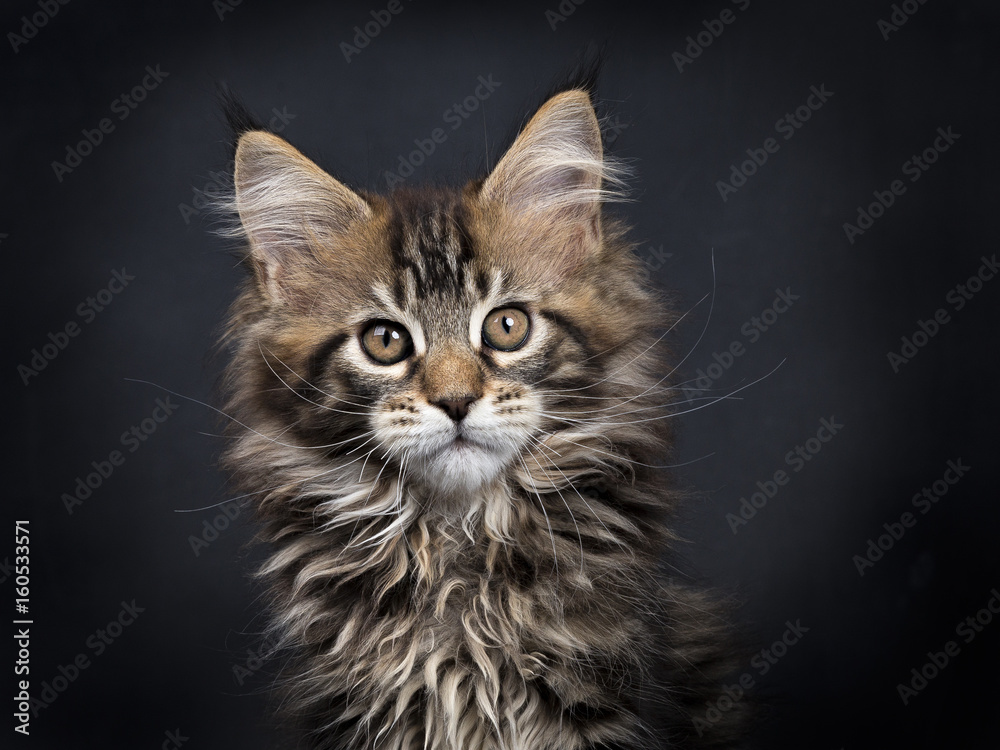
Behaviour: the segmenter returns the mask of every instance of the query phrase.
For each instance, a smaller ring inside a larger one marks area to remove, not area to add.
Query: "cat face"
[[[386,318],[368,324],[345,352],[351,367],[378,385],[377,407],[371,420],[379,443],[387,450],[405,457],[417,475],[444,492],[473,489],[494,479],[522,451],[540,425],[539,404],[530,384],[539,378],[544,355],[552,349],[552,332],[543,320],[534,321],[538,307],[498,284],[484,293],[472,284],[446,299],[419,300],[386,310],[392,319],[408,321],[405,327]]]
[[[364,294],[368,302],[349,313],[344,338],[325,364],[333,380],[343,382],[346,391],[362,394],[370,406],[368,423],[381,453],[397,456],[411,475],[442,493],[472,490],[493,480],[519,456],[541,424],[540,404],[532,384],[545,376],[554,355],[568,356],[568,349],[537,291],[522,286],[492,266],[474,245],[460,201],[428,200],[418,194],[378,208],[390,212],[381,244],[389,250],[390,279],[368,281]]]
[[[467,493],[499,480],[546,436],[573,424],[566,416],[581,391],[595,386],[608,366],[632,355],[648,333],[648,300],[638,284],[631,254],[602,224],[601,205],[617,175],[603,159],[599,127],[587,93],[570,90],[545,103],[489,176],[460,190],[399,190],[387,196],[361,195],[343,186],[278,137],[254,130],[241,136],[236,156],[236,204],[254,272],[252,324],[259,350],[243,353],[256,361],[256,390],[273,428],[335,456],[351,456],[380,468],[388,465],[439,494]]]

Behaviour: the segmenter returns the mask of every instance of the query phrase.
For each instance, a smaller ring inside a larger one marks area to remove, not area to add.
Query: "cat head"
[[[279,137],[253,129],[239,136],[235,159],[235,207],[253,276],[231,326],[237,339],[242,411],[254,430],[289,445],[318,448],[326,460],[363,460],[370,471],[391,466],[437,494],[465,494],[501,480],[507,472],[520,469],[539,444],[558,432],[585,442],[615,422],[603,408],[610,393],[638,395],[648,374],[645,355],[659,315],[619,227],[602,214],[603,202],[620,196],[622,170],[604,157],[599,123],[587,91],[570,89],[553,96],[534,115],[489,175],[458,189],[399,189],[385,196],[354,191],[328,174]]]

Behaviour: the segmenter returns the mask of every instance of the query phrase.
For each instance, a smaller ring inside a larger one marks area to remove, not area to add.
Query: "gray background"
[[[675,481],[692,492],[682,528],[686,570],[744,602],[737,619],[758,650],[799,619],[809,632],[765,674],[745,664],[770,708],[755,744],[768,748],[996,747],[1000,623],[994,621],[966,645],[955,625],[986,605],[1000,580],[996,543],[997,279],[956,312],[945,297],[997,250],[997,9],[988,2],[928,2],[886,40],[876,24],[894,12],[889,2],[796,3],[751,1],[746,11],[722,0],[669,7],[587,1],[553,27],[545,13],[559,4],[410,4],[349,63],[339,47],[385,3],[243,3],[222,14],[208,1],[151,4],[69,2],[17,51],[2,43],[0,252],[5,264],[6,516],[32,519],[32,690],[84,653],[91,663],[32,723],[32,736],[0,744],[46,748],[160,747],[179,728],[186,748],[266,748],[279,742],[263,716],[273,665],[239,684],[233,668],[245,666],[261,625],[260,591],[247,578],[261,551],[244,548],[252,533],[240,517],[195,555],[190,543],[219,512],[228,491],[213,463],[223,444],[212,409],[174,396],[179,408],[70,516],[60,496],[121,445],[120,434],[149,416],[165,388],[211,405],[222,357],[210,353],[241,272],[204,218],[181,210],[228,160],[215,86],[225,80],[266,121],[274,108],[293,114],[282,134],[349,185],[383,190],[385,174],[438,126],[449,135],[409,180],[458,182],[495,162],[502,141],[591,42],[608,43],[600,96],[617,130],[611,151],[634,166],[633,202],[615,209],[629,220],[654,281],[692,314],[667,340],[689,379],[737,340],[747,349],[711,386],[719,397],[777,371],[728,400],[679,416]],[[862,577],[851,560],[911,506],[911,496],[941,477],[950,458],[973,468]],[[775,132],[775,123],[823,84],[833,96],[736,192],[723,201],[715,184]],[[845,425],[736,535],[725,518],[817,430],[825,416]],[[885,356],[942,306],[952,319],[896,374]],[[852,245],[841,227],[897,178],[908,190]],[[26,386],[16,368],[70,320],[83,331]],[[896,687],[953,639],[960,654],[905,707]],[[116,127],[61,183],[50,166],[106,116]],[[949,126],[962,137],[916,182],[910,183],[901,166]],[[672,57],[727,7],[736,19],[681,73]],[[136,279],[86,325],[74,310],[123,267]],[[124,121],[111,110],[115,99],[142,81],[147,64],[170,74]],[[132,599],[145,611],[99,656],[87,641]],[[740,328],[771,304],[779,287],[799,297],[752,345]],[[455,131],[442,114],[474,92],[480,74],[501,84]],[[38,4],[13,1],[0,14],[0,33],[18,32]],[[13,535],[4,530],[0,561],[13,562]],[[716,269],[714,312],[695,302],[713,289],[712,256]],[[13,580],[3,571],[0,596],[12,608]]]

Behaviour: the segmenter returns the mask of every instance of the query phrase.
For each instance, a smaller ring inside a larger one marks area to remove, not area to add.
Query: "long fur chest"
[[[595,740],[629,737],[635,722],[628,709],[629,685],[641,667],[645,629],[635,605],[644,598],[632,582],[631,595],[625,595],[628,566],[622,558],[596,571],[579,532],[576,547],[547,527],[540,527],[517,495],[501,492],[469,502],[464,517],[451,511],[418,515],[404,533],[383,537],[378,544],[356,540],[336,545],[337,534],[309,534],[286,543],[273,560],[286,562],[277,593],[286,597],[281,627],[301,655],[304,679],[290,688],[312,725],[332,738],[320,747],[538,750],[592,747]],[[556,563],[551,551],[562,552]]]

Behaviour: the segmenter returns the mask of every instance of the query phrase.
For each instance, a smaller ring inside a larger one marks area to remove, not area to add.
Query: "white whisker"
[[[523,456],[518,455],[517,458],[524,470],[526,479],[531,485],[532,491],[538,501],[539,506],[545,519],[553,551],[553,565],[558,586],[558,557],[554,535],[550,520],[543,500],[531,475]]]
[[[127,381],[150,385],[179,398],[204,407],[230,420],[250,432],[274,444],[299,450],[322,450],[332,448],[357,438],[351,438],[340,443],[316,446],[309,446],[286,443],[281,442],[256,430],[221,410],[200,400],[189,397],[147,380],[131,378],[123,378]]]
[[[559,489],[553,485],[553,488],[559,496],[566,508],[577,532],[580,549],[580,569],[581,575],[585,575],[585,551],[579,526],[572,510]],[[538,466],[540,471],[544,474],[546,472],[532,452],[528,454]]]
[[[338,409],[321,404],[306,397],[290,386],[273,368],[264,353],[258,340],[258,346],[262,359],[272,373],[279,381],[284,386],[295,395],[307,402],[322,409],[342,414],[354,416],[368,416],[363,412],[358,412]],[[277,361],[302,380],[305,384],[321,393],[337,400],[341,400],[323,392],[311,384],[299,375],[287,365],[278,357],[269,351],[269,352]],[[372,411],[374,408],[364,405],[355,405]]]
[[[574,491],[587,507],[591,514],[592,518],[596,520],[605,530],[612,541],[618,545],[624,552],[629,550],[620,539],[611,531],[582,494],[565,473],[554,461],[550,464],[563,476],[566,481],[568,486]],[[549,448],[541,440],[537,443],[543,448]]]

